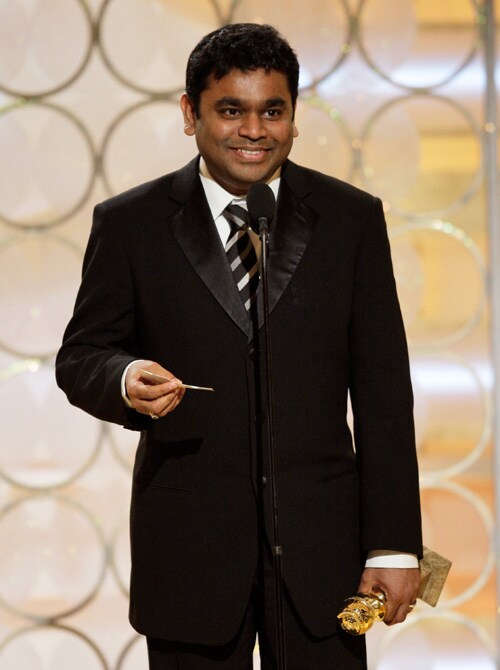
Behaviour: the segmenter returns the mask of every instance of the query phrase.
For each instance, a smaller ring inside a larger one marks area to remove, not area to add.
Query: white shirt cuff
[[[126,386],[125,381],[127,372],[131,365],[137,362],[137,360],[144,360],[142,359],[137,359],[128,364],[125,368],[122,374],[121,381],[121,392],[122,398],[126,406],[130,408],[134,408],[133,407],[128,397],[126,390]]]
[[[370,568],[418,568],[419,564],[417,555],[408,553],[401,553],[396,551],[384,550],[373,550],[368,552],[367,558],[365,563],[365,567]]]

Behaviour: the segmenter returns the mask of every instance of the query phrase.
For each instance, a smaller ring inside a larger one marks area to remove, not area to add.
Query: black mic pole
[[[251,220],[258,222],[258,232],[261,244],[260,271],[262,286],[264,321],[264,331],[266,355],[266,374],[267,396],[269,476],[270,481],[273,541],[272,552],[276,615],[277,647],[277,670],[286,670],[286,656],[284,614],[283,607],[283,582],[282,567],[283,549],[280,543],[279,532],[276,467],[276,452],[274,426],[274,403],[272,357],[271,336],[269,322],[269,297],[267,275],[268,247],[269,237],[269,223],[274,216],[275,202],[274,194],[268,185],[263,183],[257,183],[252,186],[247,197],[247,205]]]

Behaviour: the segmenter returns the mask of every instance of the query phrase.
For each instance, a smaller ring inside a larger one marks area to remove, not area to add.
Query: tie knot
[[[230,203],[224,211],[224,215],[230,224],[231,228],[233,232],[237,229],[241,228],[246,229],[248,224],[248,213],[246,209],[240,205],[232,203]]]

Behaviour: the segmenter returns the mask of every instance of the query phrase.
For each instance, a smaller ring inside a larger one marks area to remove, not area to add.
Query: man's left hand
[[[389,625],[403,622],[411,611],[415,603],[420,584],[420,572],[418,568],[365,568],[358,588],[358,592],[367,594],[375,590],[381,590],[385,593],[387,600],[384,622]]]

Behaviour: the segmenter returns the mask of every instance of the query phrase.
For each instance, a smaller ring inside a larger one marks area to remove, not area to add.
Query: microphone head
[[[269,226],[274,217],[276,204],[275,197],[273,192],[269,185],[263,182],[259,182],[252,185],[248,191],[246,199],[247,207],[250,218],[250,224],[253,231],[260,235],[261,229]]]

